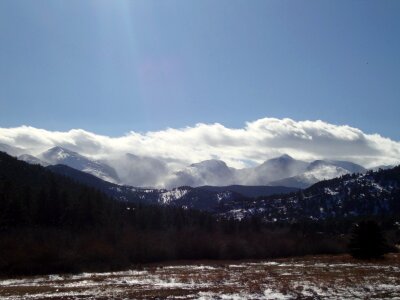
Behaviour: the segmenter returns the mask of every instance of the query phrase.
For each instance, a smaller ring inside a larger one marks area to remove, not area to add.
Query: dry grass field
[[[125,271],[104,273],[92,273],[40,276],[0,280],[0,299],[400,299],[400,254],[389,254],[384,260],[358,261],[346,255],[336,256],[314,256],[266,261],[236,261],[214,262],[210,261],[190,262],[179,262],[159,265],[148,265]]]

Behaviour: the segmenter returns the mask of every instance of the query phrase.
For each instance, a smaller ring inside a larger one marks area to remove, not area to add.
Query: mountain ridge
[[[198,209],[209,210],[216,205],[222,200],[227,201],[234,199],[251,197],[265,195],[267,196],[272,194],[297,191],[297,189],[282,187],[256,186],[238,186],[216,187],[205,186],[201,187],[193,187],[183,186],[170,189],[164,189],[144,188],[121,185],[114,184],[103,180],[95,176],[64,165],[50,165],[45,168],[60,175],[66,176],[79,182],[93,187],[118,200],[135,203],[168,205],[183,206],[190,208],[194,208]],[[192,202],[193,198],[196,200],[194,204]]]
[[[182,166],[182,162],[177,162],[171,165],[162,159],[137,155],[130,153],[115,157],[105,158],[100,162],[60,146],[56,146],[47,150],[36,156],[25,154],[19,155],[20,159],[35,164],[48,165],[64,164],[88,173],[113,183],[148,188],[165,188],[170,189],[182,186],[198,187],[203,186],[228,186],[233,185],[264,186],[283,186],[295,188],[306,188],[321,180],[328,179],[355,172],[364,172],[367,170],[359,165],[348,161],[326,160],[316,160],[309,162],[298,160],[286,154],[265,161],[257,166],[240,169],[231,168],[222,160],[214,159],[206,160]],[[12,152],[20,152],[24,150],[11,147],[2,146]]]
[[[151,189],[123,186],[104,181],[90,174],[62,165],[43,167],[38,165],[30,167],[26,162],[21,161],[20,169],[31,171],[42,168],[67,177],[98,190],[120,201],[135,204],[154,204],[189,209],[203,210],[225,219],[233,218],[240,219],[256,217],[266,222],[295,222],[299,220],[310,220],[314,221],[340,218],[382,215],[395,216],[400,215],[400,166],[390,169],[361,173],[347,174],[333,179],[321,181],[304,190],[289,191],[288,193],[279,193],[275,190],[270,190],[270,195],[251,197],[240,194],[231,187],[191,187],[185,186],[168,190],[164,189]],[[244,187],[236,186],[236,188],[250,189],[252,187]],[[31,180],[39,180],[39,178],[31,178]]]

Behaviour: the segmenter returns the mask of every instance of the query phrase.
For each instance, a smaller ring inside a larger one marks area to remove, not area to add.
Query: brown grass
[[[346,299],[357,298],[389,298],[400,297],[400,272],[400,254],[388,254],[385,259],[380,260],[358,261],[347,255],[325,256],[310,256],[287,259],[278,259],[271,261],[257,261],[253,260],[239,261],[181,261],[159,265],[153,264],[145,265],[133,272],[97,273],[73,276],[69,275],[62,275],[62,279],[45,276],[39,277],[25,277],[23,282],[6,284],[0,282],[0,298],[29,299],[30,296],[38,298],[46,296],[55,299],[106,299],[112,297],[116,299],[126,298],[131,299],[178,298],[195,299],[202,295],[217,299],[222,295],[228,296],[232,295],[265,299],[264,291],[268,290],[296,299],[325,298],[333,297]]]

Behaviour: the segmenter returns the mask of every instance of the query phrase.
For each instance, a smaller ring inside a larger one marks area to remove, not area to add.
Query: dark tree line
[[[364,220],[354,224],[351,232],[351,236],[349,246],[349,250],[353,257],[361,259],[382,258],[384,254],[389,252],[390,250],[384,235],[381,228],[378,223],[372,220]]]

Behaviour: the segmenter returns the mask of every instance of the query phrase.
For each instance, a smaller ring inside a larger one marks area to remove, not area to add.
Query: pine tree
[[[353,257],[362,259],[379,258],[385,254],[387,250],[387,246],[385,238],[383,234],[379,225],[375,221],[370,220],[366,221],[362,221],[354,225],[353,225],[349,247],[350,252]]]

